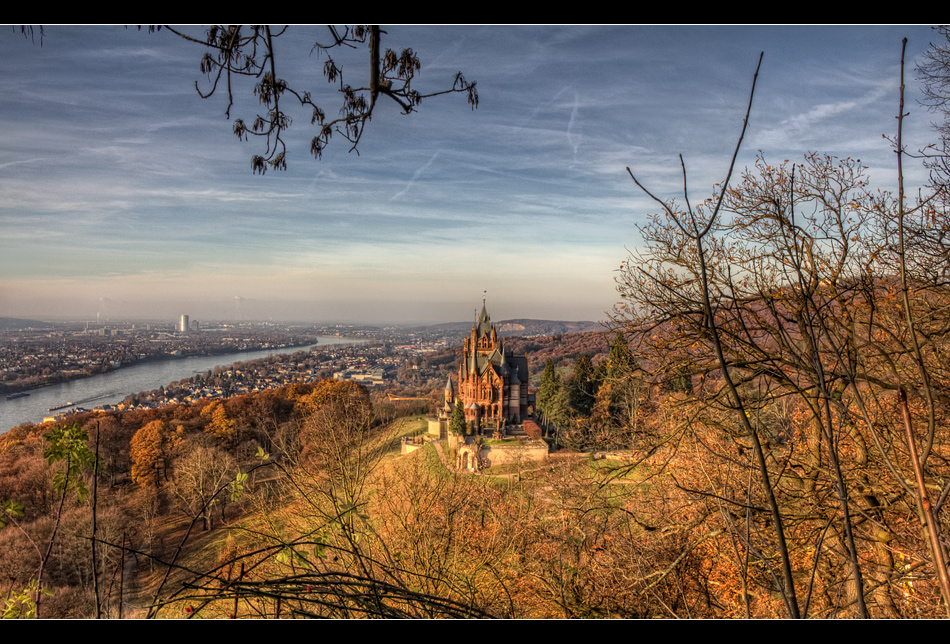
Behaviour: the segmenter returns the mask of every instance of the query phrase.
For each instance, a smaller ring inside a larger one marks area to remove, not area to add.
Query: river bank
[[[252,352],[290,349],[303,350],[319,344],[316,339],[310,343],[252,347],[236,350],[232,347],[222,347],[219,351],[211,350],[206,350],[199,352],[183,352],[141,357],[133,361],[124,361],[117,364],[108,362],[104,362],[88,370],[68,370],[55,373],[45,377],[42,382],[28,382],[0,383],[0,397],[15,396],[19,394],[31,394],[35,390],[58,384],[62,384],[113,372],[123,369],[149,363],[175,360],[191,357],[213,357]]]
[[[172,382],[183,380],[219,367],[227,367],[237,362],[247,362],[278,354],[290,354],[306,350],[312,346],[322,347],[361,343],[366,340],[328,336],[319,336],[316,343],[286,347],[237,351],[219,355],[173,357],[163,360],[142,361],[104,373],[30,390],[28,396],[10,400],[0,397],[0,433],[4,433],[13,427],[25,423],[38,423],[50,415],[49,408],[62,405],[68,401],[75,405],[90,409],[100,406],[117,404],[130,396],[168,386]]]

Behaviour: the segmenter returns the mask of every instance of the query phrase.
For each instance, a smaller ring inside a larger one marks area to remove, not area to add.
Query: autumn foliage
[[[865,169],[858,160],[810,153],[795,160],[770,161],[761,153],[753,167],[715,187],[709,199],[695,206],[656,198],[657,213],[641,229],[642,243],[617,271],[619,297],[609,335],[579,340],[566,356],[546,355],[536,399],[543,436],[555,449],[548,460],[475,475],[458,472],[444,443],[402,455],[371,393],[355,382],[330,380],[249,396],[85,420],[82,428],[19,427],[0,440],[0,567],[7,572],[11,610],[29,609],[31,582],[48,559],[45,584],[57,590],[45,606],[57,616],[90,616],[92,582],[126,570],[119,540],[141,545],[153,565],[189,576],[148,599],[151,616],[629,618],[942,617],[948,615],[947,559],[950,477],[950,228],[946,175],[939,172],[917,201],[904,196],[901,176],[897,195],[873,190]],[[103,561],[88,562],[89,514],[79,495],[64,495],[92,478],[61,448],[65,440],[85,442],[93,429],[102,441],[108,471],[95,470],[114,490],[103,492]],[[228,530],[210,565],[200,548],[182,564],[187,539],[165,544],[165,524],[178,523],[187,536],[199,520],[209,532]],[[110,589],[113,613],[126,603]],[[459,406],[452,431],[461,436]],[[37,544],[56,543],[46,556]]]
[[[691,500],[690,512],[677,522],[691,552],[706,552],[704,577],[717,581],[709,609],[728,615],[903,617],[947,615],[950,590],[946,572],[945,513],[950,445],[938,430],[947,416],[945,384],[934,374],[943,373],[949,327],[946,230],[950,230],[943,183],[938,180],[913,204],[903,196],[903,176],[898,176],[898,195],[872,191],[860,161],[809,153],[799,162],[770,163],[762,155],[735,185],[723,182],[709,199],[695,207],[659,199],[631,177],[657,204],[659,211],[641,230],[645,244],[620,266],[617,282],[623,300],[612,318],[633,346],[643,372],[656,380],[675,373],[689,385],[662,406],[670,408],[654,448],[679,497]]]

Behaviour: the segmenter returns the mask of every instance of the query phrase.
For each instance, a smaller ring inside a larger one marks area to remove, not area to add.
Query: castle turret
[[[450,414],[454,406],[455,399],[453,383],[450,376],[448,376],[444,391],[444,402],[443,409],[445,412]]]

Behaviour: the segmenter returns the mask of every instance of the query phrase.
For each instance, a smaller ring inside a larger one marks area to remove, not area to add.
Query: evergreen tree
[[[636,362],[622,333],[618,332],[612,344],[611,345],[604,371],[605,379],[622,379],[627,377],[635,368]]]
[[[569,405],[577,414],[584,416],[590,415],[598,388],[598,382],[592,362],[588,354],[583,354],[577,358],[572,376],[567,384],[567,390]]]
[[[558,430],[568,426],[572,422],[571,409],[569,403],[567,389],[557,379],[556,387],[543,417],[545,422]]]
[[[467,430],[466,422],[461,400],[457,400],[450,420],[449,431],[454,434],[460,436],[466,434]]]
[[[539,388],[536,397],[536,407],[543,417],[546,413],[553,397],[560,384],[551,359],[548,359],[541,379]]]

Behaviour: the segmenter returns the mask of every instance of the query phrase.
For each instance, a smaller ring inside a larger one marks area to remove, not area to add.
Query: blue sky
[[[777,162],[815,151],[862,159],[877,189],[894,189],[895,156],[881,135],[895,133],[901,38],[909,38],[907,146],[918,149],[931,141],[930,115],[915,102],[919,94],[911,66],[937,34],[925,26],[815,27],[720,27],[716,26],[384,27],[383,47],[415,49],[423,65],[415,87],[424,93],[445,88],[459,70],[478,85],[480,107],[472,112],[462,95],[431,98],[409,117],[384,99],[366,130],[357,155],[337,136],[319,161],[309,155],[309,140],[316,134],[306,110],[291,109],[287,171],[252,176],[250,157],[264,152],[260,141],[240,142],[231,132],[234,117],[251,121],[258,110],[249,82],[236,87],[232,121],[226,120],[224,94],[202,101],[194,86],[208,87],[198,65],[204,50],[165,31],[151,34],[124,27],[48,27],[41,47],[8,28],[0,38],[0,316],[177,318],[183,312],[197,319],[254,318],[367,322],[437,322],[469,319],[486,289],[492,318],[602,319],[615,302],[614,271],[639,240],[636,226],[656,209],[629,179],[627,166],[659,196],[677,197],[681,189],[678,153],[687,161],[692,198],[702,200],[723,177],[739,130],[759,51],[765,54],[740,166],[751,165],[758,150]],[[324,58],[310,51],[314,40],[326,40],[326,27],[294,27],[278,41],[278,76],[307,91],[332,116],[341,102],[320,74]],[[353,84],[365,83],[366,54],[334,54]],[[923,181],[923,171],[910,168],[910,181]]]

